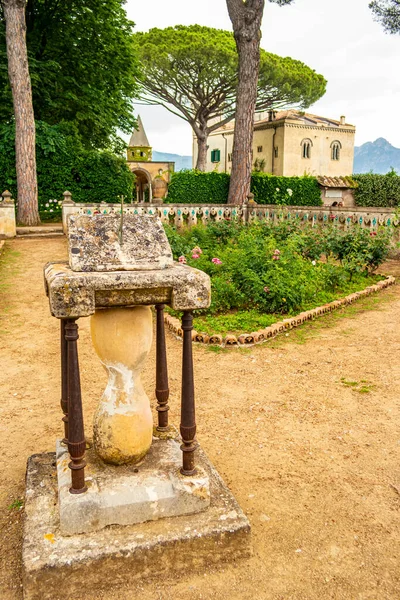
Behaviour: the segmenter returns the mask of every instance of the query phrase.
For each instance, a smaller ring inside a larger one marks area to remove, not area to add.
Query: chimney
[[[345,116],[341,116],[340,119],[340,125],[345,125],[346,123],[346,118]]]

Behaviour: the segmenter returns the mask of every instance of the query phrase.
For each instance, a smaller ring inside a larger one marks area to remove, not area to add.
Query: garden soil
[[[254,554],[250,560],[220,566],[197,574],[142,581],[140,585],[103,594],[96,592],[79,600],[104,600],[214,599],[245,600],[400,599],[400,286],[396,286],[343,311],[341,318],[330,316],[271,343],[248,349],[215,351],[199,346],[194,348],[198,434],[199,441],[251,521]],[[18,508],[23,498],[26,461],[30,454],[54,450],[55,440],[61,433],[59,346],[58,322],[51,317],[43,286],[42,269],[45,262],[66,257],[65,239],[18,239],[7,243],[1,266],[0,375],[0,600],[21,600],[21,549],[23,510]],[[81,319],[79,347],[86,428],[90,428],[93,412],[107,378],[90,344],[88,319]],[[181,344],[168,333],[171,421],[179,424],[179,401]],[[154,350],[142,378],[154,405]],[[384,271],[400,275],[400,263],[394,262],[384,264]]]

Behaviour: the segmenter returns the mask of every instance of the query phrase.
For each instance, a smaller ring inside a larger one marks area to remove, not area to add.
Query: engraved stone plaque
[[[160,219],[154,215],[124,215],[122,220],[120,215],[70,215],[68,226],[69,260],[71,270],[80,272],[101,271],[125,271],[165,269],[173,265],[173,259],[171,249]]]

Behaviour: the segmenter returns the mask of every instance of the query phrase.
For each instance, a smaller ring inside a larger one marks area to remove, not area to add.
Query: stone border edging
[[[300,313],[296,316],[277,322],[266,328],[250,333],[243,333],[238,336],[230,334],[223,336],[219,334],[214,334],[210,335],[192,330],[192,339],[194,342],[225,347],[239,347],[250,346],[265,342],[288,330],[331,312],[337,309],[351,304],[360,298],[368,296],[383,289],[395,284],[397,280],[392,276],[387,276],[384,280],[380,281],[373,285],[368,287],[361,291],[350,294],[343,299],[337,300],[316,308]],[[182,332],[180,320],[166,313],[164,319],[166,324],[170,331],[176,335],[179,339],[182,339]]]

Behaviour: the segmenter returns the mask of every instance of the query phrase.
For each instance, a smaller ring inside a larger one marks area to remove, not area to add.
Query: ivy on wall
[[[377,174],[362,174],[354,175],[353,178],[357,185],[355,192],[355,202],[357,206],[361,206],[370,207],[374,206],[381,207],[395,207],[400,205],[400,176],[396,174],[394,170],[385,175]]]
[[[281,177],[258,173],[253,173],[252,177],[251,188],[255,201],[261,204],[267,204],[296,205],[300,206],[309,205],[322,205],[321,194],[316,178],[307,176],[303,177]],[[173,173],[166,201],[170,203],[202,203],[225,204],[228,198],[230,175],[226,173],[210,172],[205,172],[194,170],[187,170]]]
[[[43,122],[36,122],[36,155],[38,184],[39,210],[44,213],[54,200],[63,200],[63,191],[70,191],[75,202],[119,202],[119,196],[124,195],[127,200],[131,200],[133,187],[134,177],[127,166],[125,159],[110,152],[84,149],[74,128],[69,125],[59,125],[51,126]],[[17,191],[15,165],[15,141],[14,126],[4,125],[0,127],[0,193],[7,188],[17,200]]]

